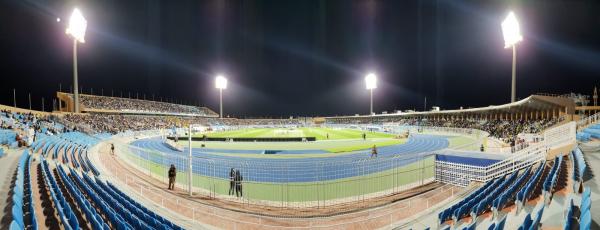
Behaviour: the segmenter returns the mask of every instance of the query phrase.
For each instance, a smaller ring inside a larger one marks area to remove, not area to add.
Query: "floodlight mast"
[[[221,75],[219,75],[216,77],[215,84],[215,88],[219,89],[219,93],[220,109],[220,118],[223,118],[223,104],[222,95],[222,91],[227,88],[227,79]]]
[[[366,89],[369,90],[370,90],[370,114],[368,115],[373,115],[373,89],[377,88],[377,78],[375,74],[374,73],[370,73],[365,76]]]
[[[79,91],[78,82],[77,59],[77,42],[85,43],[85,34],[87,27],[87,22],[79,10],[75,8],[69,20],[69,24],[66,30],[66,34],[70,35],[73,39],[73,86],[74,108],[73,112],[78,113],[80,112],[79,105]]]
[[[511,11],[501,25],[503,33],[505,44],[505,48],[512,48],[513,52],[512,74],[511,95],[511,103],[515,102],[516,98],[516,45],[523,39],[521,34],[519,24],[515,14]]]

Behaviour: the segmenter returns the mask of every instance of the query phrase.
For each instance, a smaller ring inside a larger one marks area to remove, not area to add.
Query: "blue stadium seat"
[[[9,229],[12,230],[23,230],[24,228],[23,226],[18,224],[15,220],[13,220],[10,225]]]
[[[579,227],[579,229],[590,229],[591,227],[591,214],[589,210],[584,213],[583,214],[580,220]]]

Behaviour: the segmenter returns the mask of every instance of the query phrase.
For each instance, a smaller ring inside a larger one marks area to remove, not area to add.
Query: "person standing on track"
[[[236,188],[235,182],[236,172],[234,168],[231,168],[229,173],[230,185],[229,191],[229,195],[234,195]]]
[[[236,197],[243,197],[242,185],[243,177],[238,169],[237,171],[236,169],[235,178],[234,180],[235,182]]]
[[[171,166],[168,172],[169,182],[169,190],[174,190],[174,186],[176,177],[176,169],[174,165],[172,163]]]
[[[111,143],[111,154],[114,155],[114,152],[115,148],[114,143]]]
[[[372,148],[371,155],[371,157],[377,157],[377,153],[378,155],[376,146],[375,144]]]

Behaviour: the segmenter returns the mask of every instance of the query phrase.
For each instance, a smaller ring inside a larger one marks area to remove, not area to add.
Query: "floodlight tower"
[[[79,91],[78,82],[77,59],[77,42],[85,43],[85,34],[87,27],[87,22],[80,11],[76,8],[75,8],[69,20],[69,24],[66,30],[66,34],[70,35],[73,39],[73,78],[74,84],[73,82],[74,96],[74,112],[76,113],[80,112],[79,107]]]
[[[520,30],[519,24],[515,14],[511,11],[501,25],[503,33],[505,44],[505,48],[512,48],[513,52],[512,75],[511,102],[515,102],[516,96],[516,44],[523,40]]]
[[[221,75],[219,75],[216,77],[215,84],[215,88],[219,89],[220,108],[220,118],[223,118],[223,104],[222,95],[222,91],[227,88],[227,79]]]
[[[373,90],[377,88],[377,79],[375,74],[373,73],[368,73],[365,78],[366,88],[368,90],[370,90],[370,115],[373,115]]]

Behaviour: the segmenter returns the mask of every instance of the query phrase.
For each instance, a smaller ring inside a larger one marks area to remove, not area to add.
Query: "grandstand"
[[[2,83],[0,87],[0,205],[0,230],[89,230],[252,229],[283,230],[373,229],[378,230],[511,230],[600,229],[600,176],[600,108],[598,104],[599,44],[600,1],[384,1],[380,0],[228,1],[219,0],[159,1],[8,1],[0,2]]]
[[[597,115],[581,118],[574,114],[573,106],[562,98],[535,95],[512,104],[471,109],[364,116],[350,116],[307,119],[218,119],[194,110],[195,116],[181,115],[177,105],[162,106],[148,114],[118,109],[128,107],[143,108],[147,102],[134,100],[115,100],[108,105],[100,102],[93,110],[83,107],[84,114],[32,113],[7,106],[2,112],[0,162],[14,180],[2,182],[11,192],[3,228],[18,229],[60,228],[69,229],[180,229],[213,228],[233,229],[258,228],[349,228],[362,225],[368,228],[435,229],[533,229],[544,228],[589,229],[592,224],[592,201],[597,194],[592,191],[588,158],[589,147],[597,143]],[[291,130],[298,135],[313,135],[319,132],[331,132],[333,140],[328,140],[321,133],[317,142],[326,145],[343,145],[403,138],[380,148],[377,158],[369,157],[370,145],[346,152],[333,152],[310,143],[243,143],[199,140],[205,148],[188,148],[188,143],[167,142],[165,136],[185,135],[190,124],[200,124],[215,136],[250,135],[257,130],[271,130],[275,133]],[[244,174],[244,196],[237,197],[229,195],[229,168],[236,168]],[[178,172],[175,193],[165,190],[167,165],[175,164]],[[353,140],[349,130],[375,134],[367,140]],[[110,145],[116,146],[116,153],[112,155]],[[388,133],[377,137],[376,132]],[[285,145],[297,147],[286,150]],[[272,154],[264,154],[270,147]]]

